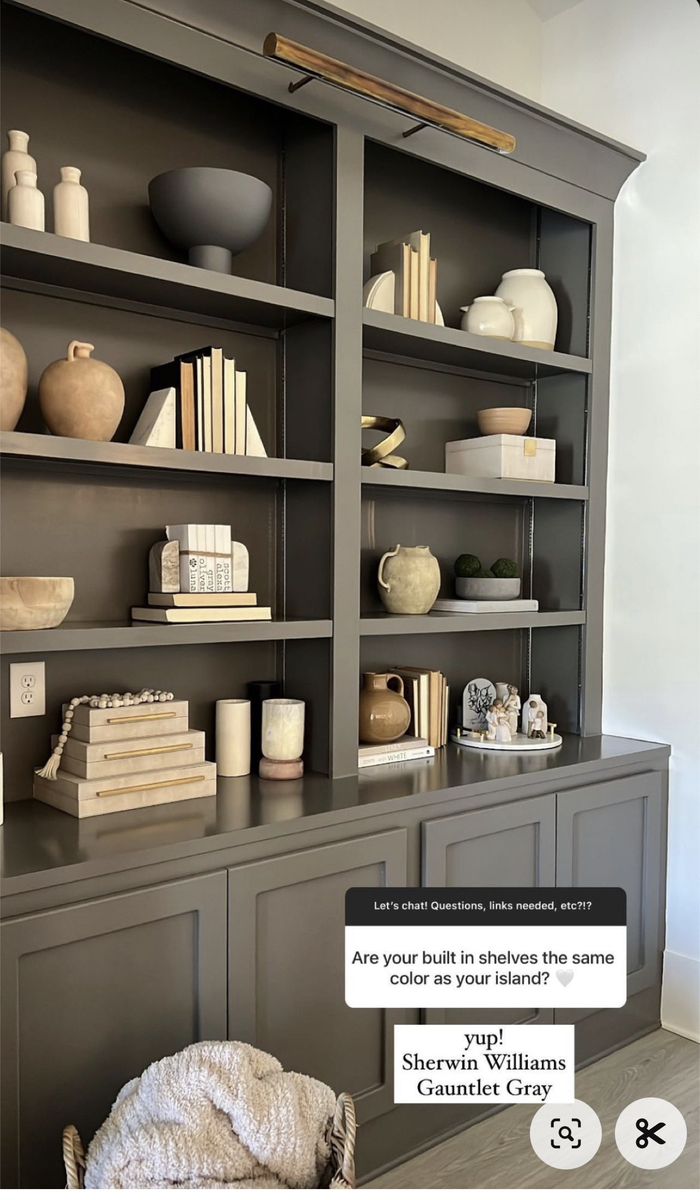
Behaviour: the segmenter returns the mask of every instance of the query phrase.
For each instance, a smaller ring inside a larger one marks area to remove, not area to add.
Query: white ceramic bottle
[[[81,177],[80,169],[70,166],[60,167],[61,181],[55,185],[53,191],[54,231],[57,235],[89,242],[89,200],[87,191],[80,181]]]
[[[37,171],[36,160],[28,153],[29,135],[25,132],[18,130],[9,130],[8,135],[8,148],[2,156],[2,215],[4,220],[9,220],[9,214],[8,199],[10,190],[16,183],[15,172],[19,170]]]
[[[35,171],[25,170],[17,170],[15,186],[10,189],[8,203],[10,223],[27,228],[44,231],[45,227],[45,213],[44,196],[37,186],[37,176]]]
[[[462,307],[461,327],[465,331],[483,336],[488,336],[505,340],[512,340],[515,328],[513,313],[513,305],[509,304],[501,296],[481,296],[475,298],[471,305]]]
[[[513,340],[518,343],[535,348],[550,350],[554,348],[557,325],[557,302],[543,272],[537,269],[515,269],[505,273],[495,293],[512,306],[515,328]]]

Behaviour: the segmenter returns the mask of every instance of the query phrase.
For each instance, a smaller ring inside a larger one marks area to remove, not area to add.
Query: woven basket
[[[334,1117],[329,1129],[330,1159],[322,1188],[351,1190],[355,1188],[355,1171],[354,1156],[357,1126],[353,1099],[348,1093],[341,1093],[337,1099]],[[85,1163],[85,1153],[79,1133],[75,1126],[69,1125],[64,1129],[62,1143],[67,1189],[84,1189]]]

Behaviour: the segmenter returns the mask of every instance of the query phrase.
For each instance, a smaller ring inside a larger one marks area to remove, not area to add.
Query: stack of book
[[[257,593],[249,591],[249,554],[244,544],[232,541],[230,526],[197,524],[166,526],[167,543],[158,543],[152,550],[149,577],[148,606],[131,608],[132,623],[165,623],[176,624],[272,620],[270,606],[258,605]],[[162,546],[173,550],[174,574],[165,574],[162,563]]]
[[[161,705],[143,703],[118,710],[80,707],[75,710],[71,732],[67,739],[56,779],[33,776],[34,798],[79,818],[213,795],[216,791],[216,764],[205,760],[205,740],[203,732],[189,729],[188,702],[175,700]]]
[[[393,271],[395,278],[395,293],[394,312],[405,317],[436,323],[437,260],[431,257],[430,234],[422,231],[415,231],[399,239],[380,244],[372,255],[370,262],[372,276],[378,275],[386,271]]]
[[[435,756],[435,747],[429,744],[426,738],[411,736],[407,735],[390,744],[360,744],[358,754],[358,765],[359,769],[394,763],[400,763],[427,759]]]
[[[247,379],[245,371],[238,369],[234,359],[225,356],[221,347],[208,346],[182,354],[172,361],[151,369],[151,393],[130,441],[137,444],[167,446],[186,450],[266,457],[266,452],[247,401]]]
[[[432,612],[457,614],[482,613],[537,612],[539,607],[538,601],[530,599],[502,600],[467,600],[459,598],[449,599],[438,599],[433,606]]]
[[[398,667],[391,669],[404,680],[404,695],[411,709],[412,719],[409,732],[416,737],[425,738],[430,745],[438,749],[447,744],[449,729],[449,688],[446,678],[440,671],[420,668]]]

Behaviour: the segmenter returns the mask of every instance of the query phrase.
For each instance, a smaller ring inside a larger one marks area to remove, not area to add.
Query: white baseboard
[[[700,961],[666,949],[664,953],[664,964],[661,1009],[661,1023],[663,1028],[700,1043]]]

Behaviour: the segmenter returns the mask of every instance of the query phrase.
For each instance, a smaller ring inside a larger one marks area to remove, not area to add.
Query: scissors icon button
[[[665,1145],[665,1139],[658,1136],[659,1131],[665,1127],[666,1123],[662,1121],[650,1128],[648,1120],[641,1118],[636,1121],[636,1128],[641,1135],[636,1139],[636,1146],[640,1149],[645,1149],[652,1139],[656,1144]]]

